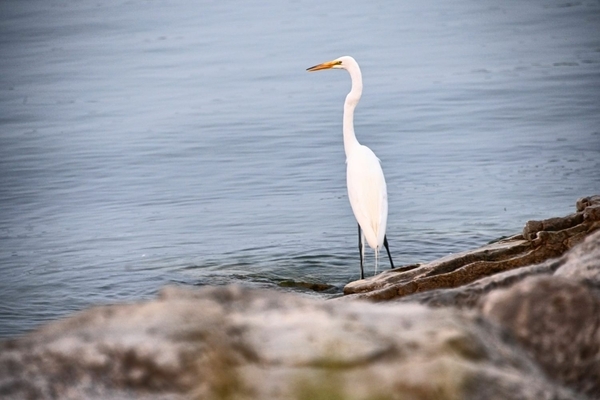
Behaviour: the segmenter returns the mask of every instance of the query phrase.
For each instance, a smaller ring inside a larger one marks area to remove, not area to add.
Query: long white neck
[[[348,158],[353,149],[360,145],[356,138],[354,130],[354,111],[361,97],[363,88],[361,71],[357,63],[352,59],[353,62],[349,63],[346,68],[350,75],[352,84],[351,90],[346,97],[344,105],[343,122],[343,132],[344,146],[346,157]]]

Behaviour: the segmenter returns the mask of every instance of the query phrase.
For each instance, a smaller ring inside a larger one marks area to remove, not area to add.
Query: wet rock
[[[537,366],[499,329],[474,313],[451,309],[433,309],[417,304],[374,304],[367,302],[328,302],[285,293],[229,287],[194,290],[167,288],[157,300],[138,304],[98,307],[50,324],[33,333],[0,344],[0,396],[4,399],[135,399],[313,399],[318,398],[355,399],[577,399],[574,393],[548,380]]]
[[[323,292],[335,290],[335,286],[328,284],[316,282],[307,282],[291,280],[285,280],[278,283],[278,287],[293,288],[297,288],[309,290],[317,292]]]
[[[347,299],[355,298],[379,301],[396,299],[408,296],[407,301],[420,301],[434,305],[448,305],[473,306],[483,294],[500,287],[504,287],[533,274],[552,273],[560,266],[553,261],[544,266],[531,266],[560,256],[580,242],[593,232],[600,228],[600,196],[591,196],[577,200],[577,212],[562,218],[553,218],[541,221],[529,221],[525,226],[523,233],[489,244],[478,249],[455,254],[421,265],[417,268],[389,270],[370,278],[349,283],[344,289]]]

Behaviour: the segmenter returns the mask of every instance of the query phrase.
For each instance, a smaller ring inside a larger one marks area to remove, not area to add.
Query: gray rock
[[[594,398],[600,398],[600,297],[596,291],[577,281],[557,276],[539,276],[528,278],[507,289],[491,292],[482,300],[482,309],[485,316],[507,328],[539,364],[550,377]],[[600,264],[600,258],[596,258],[597,267]]]
[[[577,246],[563,257],[561,264],[553,275],[563,277],[585,282],[593,286],[600,287],[600,230],[589,236],[582,244]]]
[[[600,291],[600,230],[589,236],[584,242],[577,246],[554,263],[557,267],[554,273],[543,276],[532,276],[508,288],[491,292],[482,299],[481,306],[484,315],[508,329],[528,352],[542,367],[549,376],[594,398],[600,398]]]
[[[574,393],[548,380],[538,367],[503,332],[474,313],[451,309],[433,309],[417,304],[373,304],[365,302],[330,302],[277,292],[228,287],[187,290],[172,287],[163,291],[158,300],[135,304],[98,307],[50,324],[30,334],[0,344],[0,396],[4,399],[317,399],[577,399]]]

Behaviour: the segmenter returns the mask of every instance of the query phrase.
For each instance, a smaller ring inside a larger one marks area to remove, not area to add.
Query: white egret
[[[388,208],[386,183],[380,162],[372,150],[357,141],[354,130],[354,111],[361,97],[363,85],[361,72],[358,64],[351,56],[346,56],[308,68],[307,71],[315,71],[329,69],[346,69],[350,75],[352,84],[351,89],[345,100],[343,118],[343,137],[347,168],[347,185],[349,200],[355,217],[358,223],[358,242],[360,257],[360,271],[361,279],[364,279],[364,239],[375,252],[376,268],[377,269],[378,253],[383,245],[386,249],[392,269],[394,267],[387,240],[386,231]]]

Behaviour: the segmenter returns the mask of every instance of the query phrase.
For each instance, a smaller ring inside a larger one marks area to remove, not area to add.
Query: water
[[[497,237],[518,232],[526,220],[564,215],[573,211],[575,198],[600,192],[600,3],[596,1],[432,1],[227,1],[143,1],[79,2],[4,0],[0,10],[0,336],[16,335],[47,321],[94,304],[150,298],[165,284],[199,285],[239,283],[328,297],[359,276],[355,223],[346,197],[341,125],[342,103],[351,83],[345,71],[304,72],[307,67],[348,53],[361,63],[366,87],[356,115],[357,137],[381,158],[388,183],[389,203],[388,237],[397,264],[420,262],[479,246]],[[290,280],[334,285],[323,294],[279,285]],[[373,260],[369,257],[367,270],[373,274]]]

